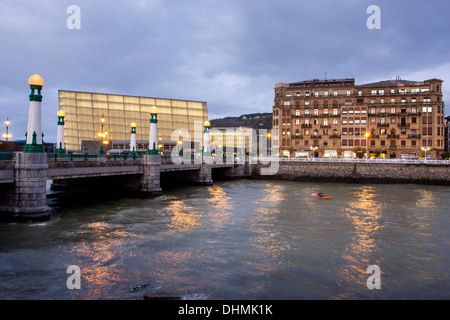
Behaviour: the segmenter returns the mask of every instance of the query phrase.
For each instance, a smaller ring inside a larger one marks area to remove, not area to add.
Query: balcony
[[[412,134],[414,135],[409,134],[408,137],[409,138],[415,138],[420,139],[421,138],[421,134]]]
[[[400,128],[404,127],[402,128],[409,128],[411,124],[409,123],[402,123],[404,124],[400,123],[396,125]]]
[[[398,138],[401,137],[397,134],[388,134],[388,138]]]
[[[389,127],[389,123],[377,123],[377,127],[387,127],[385,128]]]
[[[320,125],[320,128],[331,128],[331,124],[327,124],[329,125]]]
[[[319,139],[323,136],[320,135],[311,135],[310,138],[315,139],[313,138]]]
[[[342,136],[338,134],[333,134],[329,136],[331,137],[329,138],[339,138]]]
[[[303,137],[303,135],[299,134],[294,134],[293,133],[292,138],[298,138],[302,139]]]
[[[303,124],[302,123],[301,128],[312,128],[312,124]]]

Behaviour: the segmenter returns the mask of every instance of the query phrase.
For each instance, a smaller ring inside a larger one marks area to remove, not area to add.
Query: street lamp
[[[8,116],[5,122],[6,128],[6,134],[3,135],[3,137],[4,137],[7,142],[10,137],[11,139],[11,136],[8,131],[9,129],[10,122]]]
[[[101,139],[101,144],[99,153],[101,154],[105,154],[106,152],[107,151],[103,149],[103,145],[105,145],[106,146],[109,142],[105,140],[104,142],[104,138],[106,138],[107,134],[107,132],[104,132],[104,125],[105,119],[102,113],[102,116],[100,120],[101,124],[101,131],[98,135]]]
[[[270,157],[272,152],[271,151],[271,132],[268,132],[267,135],[269,148],[268,153],[269,157]]]
[[[427,161],[426,152],[430,150],[430,148],[428,147],[426,148],[422,147],[421,150],[423,150],[425,153],[425,163]]]
[[[368,138],[370,137],[370,133],[366,132],[365,134],[366,140],[366,160],[367,160],[369,155],[368,154]]]

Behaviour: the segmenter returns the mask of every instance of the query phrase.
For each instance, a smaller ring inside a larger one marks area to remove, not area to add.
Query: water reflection
[[[81,295],[86,299],[91,299],[110,298],[104,291],[105,287],[111,286],[111,284],[117,284],[126,279],[126,273],[119,267],[123,261],[122,256],[118,254],[125,245],[124,242],[135,236],[122,230],[124,226],[111,224],[104,222],[96,222],[80,226],[80,228],[76,233],[75,238],[82,241],[76,242],[69,253],[78,259],[74,260],[70,263],[80,267],[81,271],[81,278],[83,293],[76,290],[71,290],[70,294],[75,298]]]
[[[371,254],[377,251],[376,234],[380,232],[383,227],[379,221],[383,214],[384,206],[382,202],[376,200],[377,194],[376,190],[371,186],[362,186],[350,194],[355,200],[349,201],[347,205],[344,209],[344,215],[351,223],[354,229],[350,238],[350,242],[344,250],[343,257],[346,263],[342,271],[342,275],[346,282],[360,283],[366,280],[366,272],[368,265],[380,263],[376,261],[371,261]],[[347,298],[347,296],[340,294],[337,298]]]
[[[418,194],[415,204],[415,206],[425,208],[429,208],[438,207],[440,204],[440,199],[436,198],[434,193],[428,190],[423,189],[421,190],[417,190],[417,194]]]
[[[273,271],[274,261],[279,262],[282,258],[284,252],[290,249],[292,244],[283,234],[284,228],[288,228],[288,226],[284,226],[279,222],[280,214],[281,204],[285,199],[285,187],[277,184],[267,183],[262,191],[262,198],[252,202],[258,206],[254,209],[255,215],[250,221],[250,229],[253,235],[251,239],[252,244],[260,255],[259,266],[264,272]],[[265,263],[261,263],[266,259],[271,262]]]
[[[199,225],[200,214],[195,210],[188,204],[183,200],[174,200],[166,207],[165,211],[171,216],[170,221],[168,224],[169,229],[173,232],[182,232],[187,231]]]
[[[215,229],[217,229],[222,226],[223,226],[225,222],[229,220],[233,207],[231,203],[231,197],[227,195],[227,194],[224,188],[219,186],[212,186],[207,188],[207,192],[209,193],[209,197],[207,198],[208,206],[208,210],[209,216],[212,220],[210,226]]]

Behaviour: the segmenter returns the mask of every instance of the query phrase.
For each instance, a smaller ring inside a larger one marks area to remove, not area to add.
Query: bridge
[[[24,219],[48,217],[50,210],[46,203],[47,197],[47,181],[51,180],[54,190],[69,190],[75,186],[89,187],[105,184],[113,185],[120,189],[146,197],[158,196],[162,193],[161,184],[165,182],[184,182],[201,185],[213,185],[213,176],[232,178],[249,176],[251,172],[249,162],[213,161],[206,162],[204,158],[194,159],[189,163],[176,164],[170,157],[162,157],[158,155],[115,155],[111,156],[103,154],[65,154],[25,153],[9,153],[0,155],[0,212]]]

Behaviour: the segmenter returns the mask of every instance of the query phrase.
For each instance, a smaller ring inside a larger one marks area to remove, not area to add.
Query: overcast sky
[[[28,119],[29,96],[28,76],[38,73],[46,80],[43,92],[43,126],[47,142],[55,141],[58,104],[57,89],[63,89],[206,101],[210,119],[247,113],[272,111],[275,83],[280,82],[294,82],[316,78],[323,79],[354,77],[357,84],[392,79],[398,76],[405,80],[422,80],[437,78],[444,80],[444,100],[447,104],[446,115],[450,113],[450,0],[391,0],[387,1],[345,0],[128,0],[119,1],[70,0],[0,0],[0,119],[2,124],[7,116],[11,121],[10,130],[16,140],[24,137]],[[369,29],[366,22],[371,15],[366,12],[369,5],[378,5],[381,11],[381,29]],[[77,5],[80,9],[80,29],[68,29],[67,24],[69,5]]]

